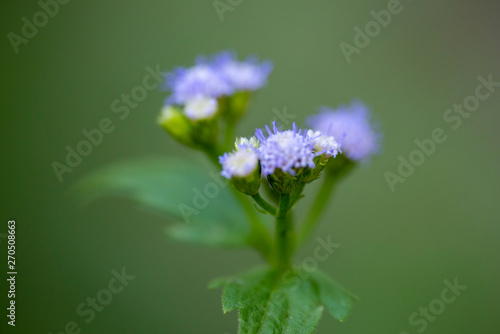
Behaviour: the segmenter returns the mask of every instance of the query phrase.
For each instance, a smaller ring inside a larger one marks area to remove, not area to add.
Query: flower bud
[[[221,174],[228,179],[230,179],[232,183],[238,191],[248,195],[252,195],[257,194],[260,187],[260,180],[261,170],[259,161],[255,150],[249,148],[245,149],[241,149],[238,151],[234,151],[231,153],[226,153],[218,159],[223,167]]]
[[[185,115],[192,121],[208,120],[213,118],[216,114],[218,110],[218,103],[216,99],[207,97],[198,96],[188,101],[185,106],[184,111]]]
[[[304,171],[302,177],[301,182],[308,183],[313,181],[319,178],[326,165],[337,156],[340,151],[341,145],[337,142],[333,136],[326,136],[320,132],[316,131],[308,130],[306,136],[316,155],[314,159],[315,167]]]
[[[189,119],[183,114],[179,108],[171,105],[165,105],[157,121],[174,139],[181,143],[191,147],[195,147],[196,145],[191,136],[192,125]]]
[[[241,149],[246,149],[251,148],[255,149],[259,147],[259,140],[254,136],[249,139],[244,137],[237,138],[237,140],[235,142],[235,150],[237,151]]]
[[[231,180],[232,183],[237,190],[247,195],[254,195],[258,193],[260,186],[260,165],[253,174],[248,177],[243,178],[241,177],[233,177]]]

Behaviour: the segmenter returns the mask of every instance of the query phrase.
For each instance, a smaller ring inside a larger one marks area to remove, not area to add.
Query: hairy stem
[[[276,215],[277,211],[276,207],[273,205],[269,203],[258,193],[256,194],[251,196],[258,205],[267,212],[272,215]]]
[[[321,187],[315,198],[302,226],[301,226],[298,238],[298,245],[302,244],[307,238],[317,224],[320,217],[333,192],[336,182],[352,171],[355,166],[355,163],[342,155],[332,160],[331,160],[324,170],[324,179]]]
[[[231,189],[235,196],[238,200],[247,214],[249,219],[252,230],[252,234],[249,241],[252,246],[266,259],[271,262],[271,251],[272,239],[270,234],[268,230],[264,225],[260,219],[258,213],[252,205],[248,200],[246,196],[239,192],[233,187]]]
[[[244,195],[231,186],[230,188],[233,193],[246,213],[249,219],[252,231],[249,242],[263,257],[271,262],[272,239],[268,230],[260,219],[257,212],[252,205]],[[220,165],[218,161],[218,155],[216,150],[204,150],[205,153],[209,159],[216,167],[220,168]]]
[[[298,234],[298,244],[302,244],[307,238],[310,234],[313,229],[316,225],[320,217],[326,206],[333,191],[334,185],[338,178],[330,174],[326,173],[325,177],[320,189],[315,198],[312,205]]]
[[[292,192],[290,202],[290,210],[302,196],[302,192],[305,186],[305,183],[299,183]]]
[[[293,233],[293,222],[287,217],[290,205],[290,194],[281,194],[280,199],[279,206],[279,210],[276,219],[275,237],[276,253],[276,265],[277,269],[282,270],[290,267],[290,259],[292,251],[293,243],[292,237]]]

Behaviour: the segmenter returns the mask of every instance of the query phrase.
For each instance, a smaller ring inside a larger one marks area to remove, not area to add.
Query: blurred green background
[[[445,280],[457,280],[469,288],[426,328],[425,333],[500,333],[499,198],[500,190],[499,113],[500,91],[494,93],[455,131],[442,121],[444,111],[475,92],[479,74],[500,80],[499,4],[491,1],[402,1],[403,11],[348,64],[338,46],[342,42],[353,44],[354,28],[373,20],[369,11],[387,9],[387,1],[284,1],[244,0],[220,19],[211,1],[69,1],[16,55],[6,36],[3,41],[1,55],[2,222],[0,233],[6,233],[8,219],[17,219],[17,327],[7,329],[5,269],[2,269],[2,333],[60,333],[68,321],[76,321],[84,333],[236,333],[237,313],[222,314],[219,292],[206,289],[209,279],[238,272],[261,261],[250,251],[209,250],[168,240],[163,233],[168,221],[141,211],[122,200],[101,201],[83,208],[67,193],[79,179],[112,162],[155,155],[186,156],[185,149],[169,138],[154,122],[166,94],[155,89],[122,121],[111,110],[111,102],[141,83],[148,65],[168,70],[179,65],[190,65],[198,54],[208,54],[227,49],[236,50],[241,58],[251,53],[273,61],[275,66],[267,87],[259,93],[237,134],[248,135],[274,118],[273,109],[287,110],[302,127],[307,116],[323,105],[337,106],[358,97],[371,106],[384,134],[383,153],[343,182],[314,237],[330,235],[341,246],[320,267],[361,297],[345,323],[341,324],[325,313],[317,333],[418,333],[408,322],[409,315],[439,297]],[[399,154],[407,157],[416,147],[413,140],[428,138],[435,127],[442,127],[449,138],[393,193],[384,179],[384,171],[396,172]],[[82,130],[96,128],[103,117],[110,118],[117,128],[60,183],[50,166],[53,161],[64,162],[67,144],[74,148],[83,137]],[[136,278],[88,325],[75,312],[77,306],[108,285],[112,270],[124,268]],[[1,32],[21,34],[22,16],[30,17],[41,9],[34,0],[1,3]],[[316,243],[313,237],[297,257],[297,261],[312,255]],[[5,239],[0,239],[2,254],[6,254]],[[309,196],[299,209],[307,207]]]

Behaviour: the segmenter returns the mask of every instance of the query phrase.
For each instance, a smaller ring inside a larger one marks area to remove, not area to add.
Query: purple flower
[[[345,137],[342,141],[342,151],[349,159],[357,161],[366,161],[373,155],[379,152],[381,136],[370,122],[370,111],[363,103],[355,101],[348,106],[341,106],[336,110],[325,107],[321,108],[319,115],[311,116],[307,121],[308,125],[328,136],[332,136],[338,139]]]
[[[195,66],[187,68],[180,67],[171,72],[166,74],[163,88],[171,93],[165,104],[173,104],[182,105],[195,98],[217,98],[231,95],[238,91],[256,90],[266,84],[268,76],[272,69],[272,64],[268,61],[260,63],[257,58],[250,57],[245,61],[239,61],[234,54],[227,52],[222,52],[210,58],[199,56]]]
[[[182,105],[193,99],[202,97],[209,98],[217,98],[226,95],[232,94],[233,90],[231,86],[212,65],[199,61],[195,66],[188,68],[178,68],[172,72],[167,74],[164,86],[167,90],[171,92],[171,96],[167,99],[166,103],[173,104]]]
[[[293,130],[278,131],[273,121],[273,132],[266,124],[266,129],[269,135],[267,139],[260,128],[256,130],[256,137],[259,139],[260,143],[257,153],[261,163],[263,174],[272,174],[278,168],[287,173],[295,175],[294,168],[308,167],[313,168],[316,166],[313,160],[315,156],[314,149],[307,138],[297,130],[295,123],[293,125]]]
[[[238,60],[235,54],[228,52],[222,52],[215,57],[212,64],[220,74],[231,86],[235,91],[251,91],[259,89],[267,83],[267,78],[272,70],[272,63],[268,61],[261,62],[255,57],[249,57],[244,61],[238,61]]]

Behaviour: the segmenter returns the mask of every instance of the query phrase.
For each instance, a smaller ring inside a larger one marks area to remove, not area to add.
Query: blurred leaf
[[[311,273],[311,280],[317,285],[319,297],[321,301],[326,307],[328,309],[332,316],[341,321],[345,319],[349,313],[352,307],[352,301],[358,298],[348,292],[342,287],[328,276],[319,270]]]
[[[119,163],[102,169],[89,175],[80,181],[74,188],[75,193],[86,203],[107,197],[117,197],[129,199],[145,210],[174,219],[177,223],[167,229],[169,235],[179,240],[214,246],[242,246],[247,245],[250,229],[244,213],[240,205],[234,198],[229,188],[231,186],[220,177],[219,171],[208,168],[203,168],[199,162],[176,158],[151,158],[142,160]]]
[[[237,309],[239,310],[239,334],[258,334],[271,333],[294,334],[306,334],[313,333],[320,319],[324,304],[337,319],[344,319],[351,306],[351,296],[322,273],[316,273],[314,276],[304,271],[288,272],[283,275],[279,275],[268,268],[259,268],[233,277],[214,280],[209,284],[210,288],[223,287],[222,301],[224,313]]]

